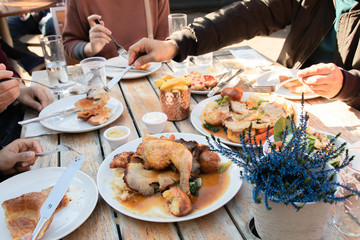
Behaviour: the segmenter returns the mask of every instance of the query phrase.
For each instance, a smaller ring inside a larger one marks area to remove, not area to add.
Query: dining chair
[[[50,12],[51,12],[54,25],[55,33],[58,35],[62,35],[65,23],[65,6],[55,6],[57,7],[52,7],[50,8]],[[67,64],[70,65],[74,65],[79,63],[80,61],[76,59],[69,57],[66,53],[65,55]]]

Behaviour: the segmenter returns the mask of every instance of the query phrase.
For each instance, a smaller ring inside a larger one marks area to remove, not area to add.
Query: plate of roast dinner
[[[49,129],[61,132],[76,133],[92,131],[106,126],[116,120],[123,113],[123,106],[121,102],[116,99],[104,94],[95,99],[96,98],[89,98],[85,95],[79,95],[67,97],[54,102],[46,107],[40,112],[39,117],[41,117],[65,110],[74,108],[78,108],[79,111],[50,118],[39,121],[43,126]]]
[[[184,221],[200,217],[210,213],[221,207],[233,198],[240,188],[242,183],[240,176],[240,169],[228,159],[210,151],[205,136],[185,133],[164,133],[153,135],[146,135],[141,138],[136,139],[118,148],[106,157],[98,170],[97,181],[99,192],[105,201],[114,209],[126,215],[137,219],[154,222],[175,222]]]
[[[280,116],[285,117],[295,113],[295,119],[299,114],[298,107],[293,103],[277,95],[264,93],[259,93],[243,92],[239,87],[226,87],[221,91],[221,95],[214,96],[206,99],[198,103],[191,112],[191,121],[193,125],[198,131],[206,136],[214,135],[219,138],[223,143],[234,146],[241,146],[240,141],[240,134],[245,130],[247,133],[251,123],[252,126],[252,136],[255,136],[257,143],[265,143],[268,126],[270,126],[270,135],[272,134],[275,123]]]
[[[18,239],[27,233],[32,233],[36,226],[40,213],[40,209],[55,184],[66,168],[60,167],[48,167],[28,171],[17,175],[6,180],[0,184],[0,205],[0,231],[2,240]],[[98,197],[98,191],[94,180],[85,173],[78,171],[72,181],[68,190],[50,219],[46,224],[45,228],[41,231],[40,236],[44,240],[59,239],[67,235],[79,227],[92,213],[97,203]]]
[[[295,100],[301,100],[302,96],[302,93],[304,93],[304,99],[310,99],[320,97],[316,94],[310,89],[310,87],[303,83],[300,79],[296,77],[299,70],[297,69],[288,69],[284,68],[279,70],[269,71],[264,73],[257,78],[255,85],[260,86],[274,86],[292,78],[294,79],[294,81],[290,81],[286,83],[279,88],[273,93],[285,98]]]

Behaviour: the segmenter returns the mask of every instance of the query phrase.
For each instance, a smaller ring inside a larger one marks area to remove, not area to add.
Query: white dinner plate
[[[97,203],[98,197],[98,191],[94,180],[86,174],[80,171],[78,171],[71,183],[67,195],[71,200],[67,206],[55,214],[52,222],[42,239],[44,240],[59,239],[67,235],[79,227],[92,213]],[[0,184],[0,203],[6,200],[20,196],[23,194],[31,192],[39,192],[42,190],[55,185],[57,181],[66,168],[62,167],[49,167],[32,170],[19,174],[1,183]],[[4,210],[0,206],[0,231],[2,240],[12,240],[11,236],[5,222]]]
[[[106,65],[106,76],[112,78],[116,75],[117,75],[123,71],[123,69],[112,67],[109,66],[115,66],[126,67],[128,64],[127,60],[120,56],[106,60],[106,61],[105,67]],[[151,64],[147,71],[139,72],[135,72],[130,71],[124,75],[125,76],[121,79],[134,79],[143,77],[151,74],[156,71],[161,67],[161,63],[159,62],[152,62],[149,64]]]
[[[299,70],[297,69],[280,69],[282,70],[270,71],[266,72],[262,74],[258,77],[256,81],[256,85],[261,86],[275,86],[275,85],[280,83],[279,78],[280,75],[283,75],[291,77],[296,77]],[[297,94],[292,92],[288,89],[283,86],[282,85],[279,89],[274,92],[274,94],[276,94],[285,98],[295,100],[301,100],[302,96],[301,94]],[[320,96],[312,92],[311,92],[304,94],[304,99],[310,99],[319,97]]]
[[[108,125],[116,120],[122,114],[123,110],[123,106],[121,102],[111,96],[109,100],[105,106],[111,108],[114,115],[110,118],[103,124],[95,126],[83,120],[77,118],[77,113],[73,113],[47,119],[40,121],[43,126],[49,129],[61,132],[76,133],[92,131],[103,127]],[[50,114],[56,112],[72,108],[74,108],[74,103],[79,100],[86,97],[86,95],[77,95],[64,98],[54,102],[46,107],[40,112],[39,117],[45,116]]]
[[[216,95],[216,96],[211,97],[204,100],[200,102],[193,108],[191,112],[190,117],[191,122],[196,129],[201,133],[206,136],[211,136],[211,134],[204,129],[202,125],[203,125],[203,122],[201,121],[201,117],[205,108],[207,104],[220,98],[221,97]],[[242,145],[238,143],[232,142],[221,138],[221,142],[232,146],[241,147]],[[298,107],[293,103],[284,99],[284,101],[286,101],[290,103],[293,107],[296,114],[296,116],[300,116],[300,112],[299,107]],[[250,92],[243,92],[243,95],[241,100],[244,101],[252,95],[252,93]]]
[[[240,178],[240,168],[233,164],[231,164],[227,170],[230,178],[228,188],[224,194],[217,200],[208,206],[202,209],[182,217],[175,217],[169,213],[165,215],[158,209],[154,207],[145,214],[144,213],[140,213],[135,210],[130,209],[123,205],[112,196],[113,191],[109,182],[113,179],[112,173],[112,169],[109,168],[109,165],[115,155],[122,152],[135,151],[143,139],[139,138],[119,147],[106,157],[99,169],[97,176],[97,181],[99,192],[105,201],[114,209],[126,215],[137,219],[154,222],[179,222],[197,218],[203,216],[212,212],[223,206],[225,204],[232,199],[239,190],[243,181]],[[164,133],[153,135],[155,137],[175,135],[175,138],[182,138],[186,140],[196,140],[198,143],[207,144],[207,141],[205,137],[200,135],[184,133]],[[221,162],[228,162],[228,159],[220,155],[221,159]]]

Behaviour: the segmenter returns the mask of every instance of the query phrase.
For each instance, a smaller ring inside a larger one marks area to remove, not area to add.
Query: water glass
[[[187,15],[182,13],[175,13],[173,14],[169,14],[168,16],[169,30],[169,34],[171,35],[175,34],[180,31],[181,31],[181,29],[187,25]],[[186,58],[185,60],[181,62],[171,61],[172,67],[174,72],[177,72],[182,71],[186,72],[186,70],[189,66],[189,58]]]
[[[40,42],[44,56],[44,60],[47,72],[49,77],[50,83],[53,86],[63,83],[68,83],[69,79],[67,71],[67,67],[64,50],[62,36],[60,35],[50,35],[42,38]]]
[[[92,89],[94,90],[103,89],[103,86],[106,86],[106,72],[105,67],[106,59],[103,57],[91,57],[89,58],[83,59],[80,63],[81,66],[84,74],[86,83],[87,85],[87,89]]]
[[[350,236],[360,236],[360,198],[355,195],[343,202],[338,203],[334,216],[333,220],[336,227],[343,233]],[[344,172],[340,176],[343,183],[359,191],[360,191],[360,171],[350,167],[347,167]]]
[[[213,61],[213,53],[211,52],[209,53],[208,53],[194,57],[194,61],[196,65],[201,66],[208,67],[212,65]]]

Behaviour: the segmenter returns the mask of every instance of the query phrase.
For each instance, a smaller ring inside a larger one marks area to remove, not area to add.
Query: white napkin
[[[34,122],[23,126],[23,138],[27,138],[34,137],[38,136],[56,134],[60,132],[55,131],[45,128],[42,124],[38,122]]]
[[[230,50],[231,53],[243,66],[248,67],[264,66],[268,66],[272,64],[273,63],[269,61],[261,55],[254,50],[252,49],[239,49],[237,50]]]

